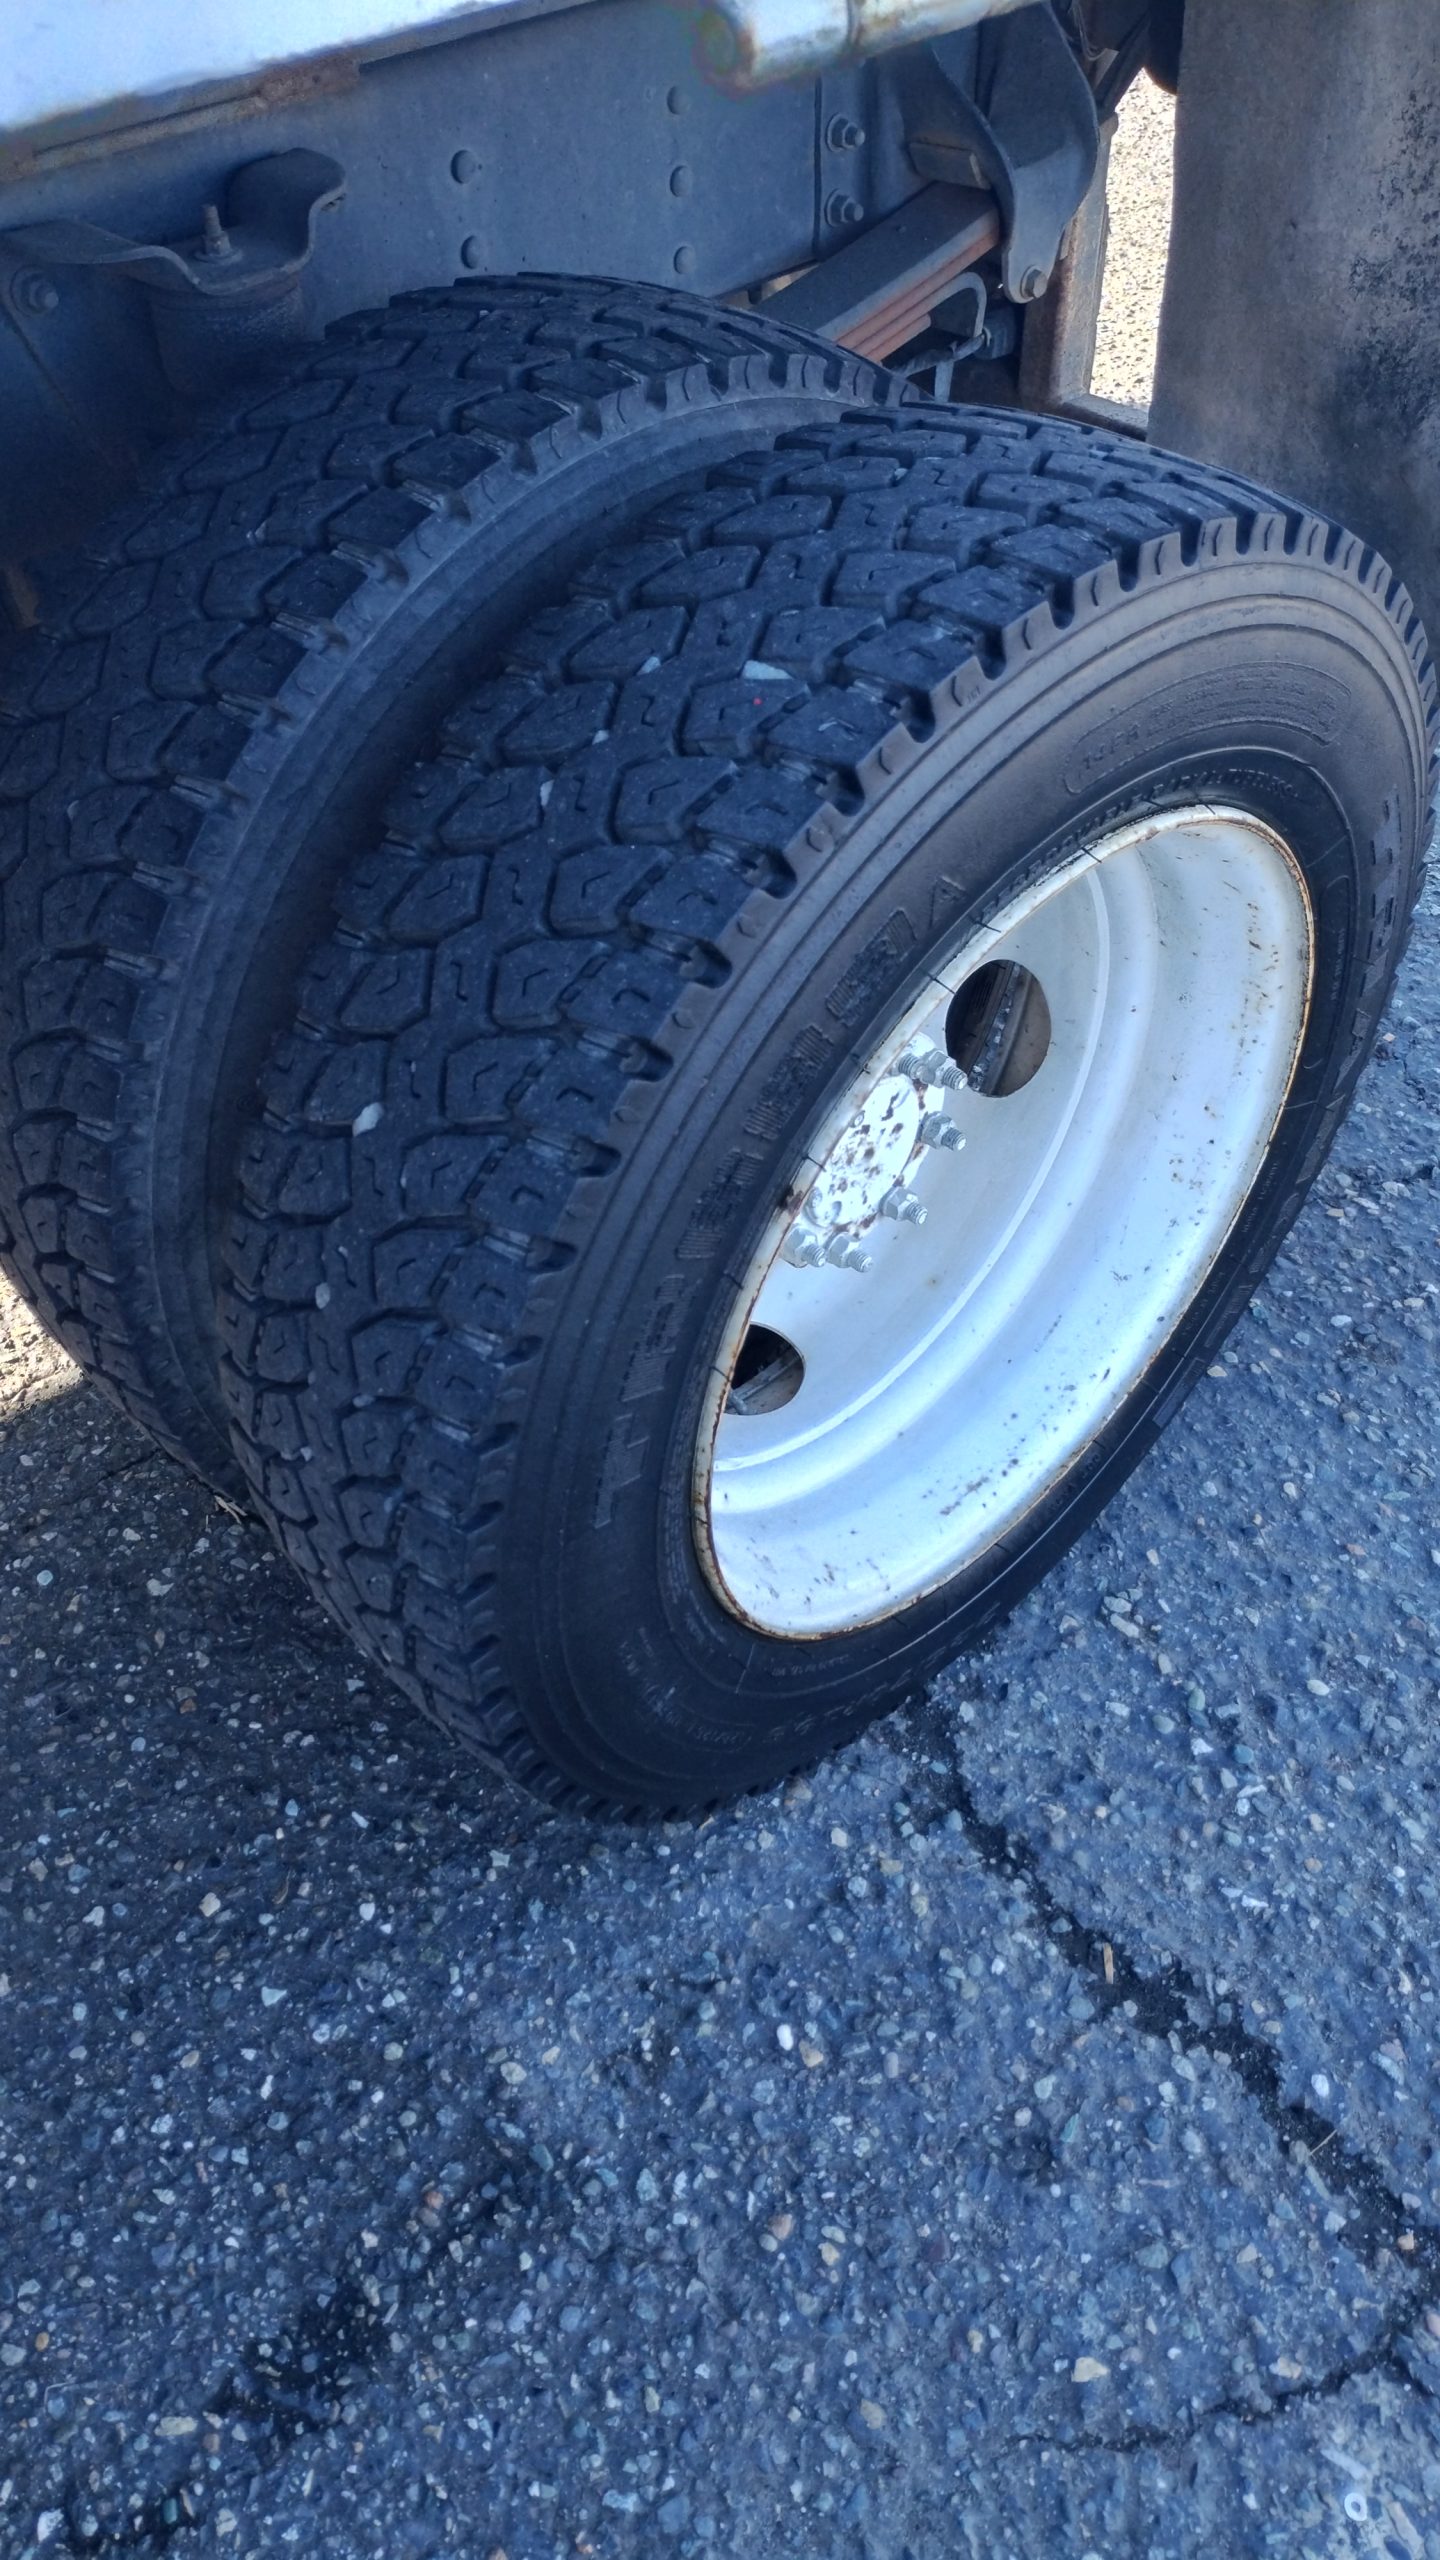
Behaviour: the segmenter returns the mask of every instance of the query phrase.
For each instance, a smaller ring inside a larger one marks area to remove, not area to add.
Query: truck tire
[[[552,1798],[677,1809],[780,1778],[908,1694],[1026,1592],[1134,1466],[1239,1314],[1306,1194],[1370,1050],[1412,906],[1427,815],[1431,682],[1419,625],[1398,582],[1358,540],[1233,480],[1083,427],[959,408],[797,429],[602,554],[513,644],[391,804],[383,848],[351,870],[246,1142],[221,1315],[236,1446],[257,1499],[312,1591],[455,1738]],[[463,812],[502,793],[529,822],[497,855],[473,849]]]
[[[222,1488],[236,1484],[216,1386],[212,1264],[218,1175],[233,1163],[235,1118],[272,1031],[287,1018],[292,966],[323,923],[332,875],[372,838],[374,810],[517,612],[533,609],[595,539],[684,476],[827,405],[892,399],[886,376],[784,326],[648,287],[526,276],[420,293],[346,322],[154,468],[140,494],[49,586],[43,626],[8,657],[0,694],[0,1261],[65,1346],[163,1446]]]

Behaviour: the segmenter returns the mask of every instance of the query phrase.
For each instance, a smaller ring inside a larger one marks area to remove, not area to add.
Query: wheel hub
[[[815,1134],[751,1265],[722,1340],[697,1454],[694,1512],[702,1564],[726,1608],[770,1634],[808,1637],[852,1629],[888,1615],[958,1573],[1030,1510],[1125,1402],[1199,1290],[1256,1178],[1294,1071],[1310,996],[1310,906],[1292,856],[1266,826],[1237,812],[1195,807],[1118,830],[1033,889],[930,969]]]
[[[806,1196],[802,1213],[781,1243],[782,1256],[797,1268],[819,1268],[822,1262],[861,1273],[873,1267],[862,1239],[878,1218],[903,1226],[923,1226],[927,1213],[921,1196],[910,1187],[927,1152],[960,1150],[965,1142],[942,1108],[946,1087],[963,1086],[966,1078],[942,1054],[923,1044],[904,1050],[840,1130]]]

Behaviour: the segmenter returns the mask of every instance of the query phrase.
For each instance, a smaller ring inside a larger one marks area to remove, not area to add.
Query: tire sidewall
[[[1389,620],[1305,561],[1233,560],[1124,596],[1111,572],[1078,629],[1028,628],[999,681],[965,671],[929,742],[888,748],[857,820],[824,813],[793,852],[797,890],[742,917],[723,989],[693,988],[675,1014],[673,1073],[632,1107],[619,1176],[576,1197],[573,1265],[539,1364],[525,1379],[522,1458],[508,1512],[504,1652],[548,1751],[572,1767],[585,1721],[594,1764],[581,1780],[658,1800],[695,1794],[699,1772],[720,1792],[729,1760],[748,1782],[808,1760],[908,1692],[1016,1602],[1101,1507],[1178,1405],[1244,1306],[1317,1171],[1371,1044],[1413,893],[1405,849],[1420,839],[1424,757],[1412,668]],[[791,1643],[764,1636],[724,1611],[701,1570],[690,1513],[690,1479],[706,1379],[737,1286],[811,1129],[924,974],[924,962],[1110,827],[1154,810],[1210,800],[1246,810],[1285,838],[1307,883],[1317,937],[1311,1009],[1294,1081],[1261,1174],[1203,1287],[1138,1387],[1049,1493],[980,1559],[924,1599],[853,1635]]]

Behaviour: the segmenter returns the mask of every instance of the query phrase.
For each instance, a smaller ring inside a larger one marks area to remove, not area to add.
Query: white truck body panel
[[[90,118],[112,129],[149,120],[171,103],[216,87],[230,89],[334,52],[369,54],[474,31],[486,22],[537,14],[557,0],[428,0],[69,0],[42,0],[16,11],[0,53],[0,132],[27,132]]]
[[[0,57],[0,135],[66,136],[80,130],[121,131],[148,122],[199,94],[236,89],[330,55],[371,56],[474,32],[484,26],[589,0],[383,0],[71,0],[35,0],[12,24]],[[1027,4],[1027,0],[723,0],[703,10],[697,2],[702,57],[723,84],[745,89],[788,77],[810,77],[833,62],[936,36]]]

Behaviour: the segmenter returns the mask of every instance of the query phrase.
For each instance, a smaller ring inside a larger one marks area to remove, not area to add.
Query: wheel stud
[[[923,1144],[932,1148],[957,1152],[964,1148],[965,1138],[943,1112],[936,1111],[927,1114],[921,1121],[918,1134]]]
[[[898,1185],[880,1202],[880,1214],[890,1219],[918,1226],[925,1224],[926,1210],[918,1196]]]
[[[906,1075],[924,1084],[953,1090],[966,1089],[969,1081],[963,1070],[931,1043],[916,1040],[910,1043],[895,1063],[894,1073]]]
[[[824,1260],[837,1267],[861,1273],[868,1272],[872,1266],[872,1257],[853,1239],[837,1235],[824,1250]]]
[[[782,1246],[782,1257],[795,1266],[801,1268],[817,1268],[825,1261],[826,1253],[822,1239],[814,1230],[803,1226],[795,1226],[788,1234]]]

